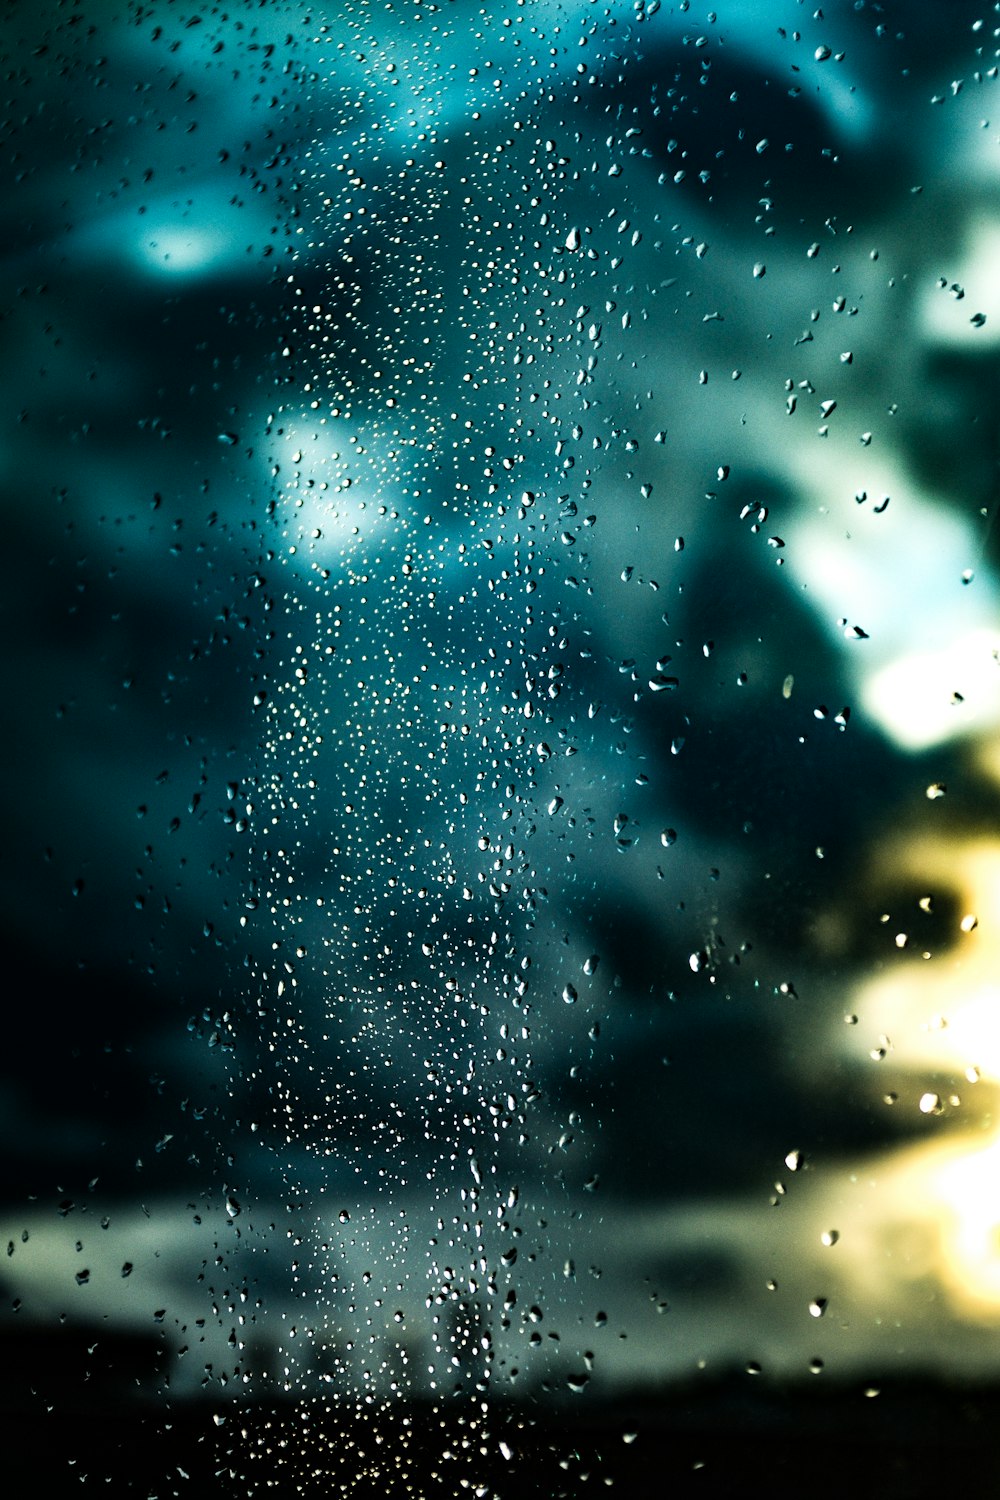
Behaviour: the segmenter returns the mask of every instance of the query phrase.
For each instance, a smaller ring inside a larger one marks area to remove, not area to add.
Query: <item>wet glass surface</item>
[[[953,1472],[990,1473],[1000,1300],[997,973],[1000,698],[995,381],[1000,333],[996,14],[970,6],[769,3],[352,7],[82,3],[9,6],[0,22],[4,392],[0,462],[8,537],[5,942],[8,966],[0,1296],[6,1407],[56,1475],[142,1495],[205,1492],[654,1494],[670,1483],[723,1495],[748,1475],[783,1492],[922,1494]]]

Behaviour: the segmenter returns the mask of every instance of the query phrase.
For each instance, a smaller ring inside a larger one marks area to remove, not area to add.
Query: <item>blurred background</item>
[[[987,1477],[1000,1371],[1000,991],[1000,615],[996,411],[1000,317],[996,10],[962,3],[689,3],[332,6],[13,2],[3,14],[1,479],[8,541],[5,928],[7,976],[0,1306],[4,1403],[15,1430],[54,1474],[143,1495],[292,1487],[310,1493],[653,1494],[670,1482],[724,1495],[751,1474],[784,1492],[926,1494],[954,1471]]]

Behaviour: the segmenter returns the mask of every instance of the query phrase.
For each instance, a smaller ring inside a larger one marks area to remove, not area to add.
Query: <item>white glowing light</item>
[[[995,269],[1000,259],[1000,221],[983,217],[970,228],[963,253],[952,264],[942,265],[942,273],[937,280],[928,283],[920,308],[925,336],[936,343],[965,350],[971,354],[1000,345],[1000,288]]]
[[[819,475],[804,458],[797,466],[802,489],[820,502],[805,518],[788,526],[787,569],[802,586],[839,649],[850,653],[849,666],[866,712],[895,743],[908,750],[922,750],[964,733],[1000,725],[1000,667],[994,653],[1000,651],[1000,590],[992,570],[982,561],[983,540],[961,514],[916,491],[897,466],[840,448],[833,464]],[[864,636],[851,635],[853,626],[861,626]]]
[[[1000,646],[1000,630],[978,629],[952,641],[940,649],[901,656],[863,681],[862,700],[868,714],[888,729],[895,741],[907,750],[924,750],[955,735],[988,728],[1000,721],[1000,666],[996,657]]]
[[[219,228],[167,226],[143,239],[137,247],[137,253],[145,265],[164,274],[177,276],[203,272],[224,261],[232,252],[232,237]]]

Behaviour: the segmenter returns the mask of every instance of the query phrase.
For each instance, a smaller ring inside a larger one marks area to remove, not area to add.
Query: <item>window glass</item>
[[[3,14],[3,475],[8,561],[5,1153],[0,1294],[8,1408],[63,1475],[155,1495],[211,1484],[236,1492],[640,1494],[679,1480],[727,1494],[749,1474],[791,1495],[828,1478],[905,1493],[987,1465],[1000,1303],[996,1017],[1000,652],[994,391],[1000,337],[996,8],[745,0],[340,6],[41,0]]]

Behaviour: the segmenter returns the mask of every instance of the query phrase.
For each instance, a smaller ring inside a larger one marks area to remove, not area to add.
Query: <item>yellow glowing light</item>
[[[966,1142],[935,1159],[927,1178],[927,1192],[930,1200],[940,1205],[942,1276],[952,1301],[970,1314],[1000,1313],[1000,1136],[994,1136],[987,1145],[974,1149]]]

